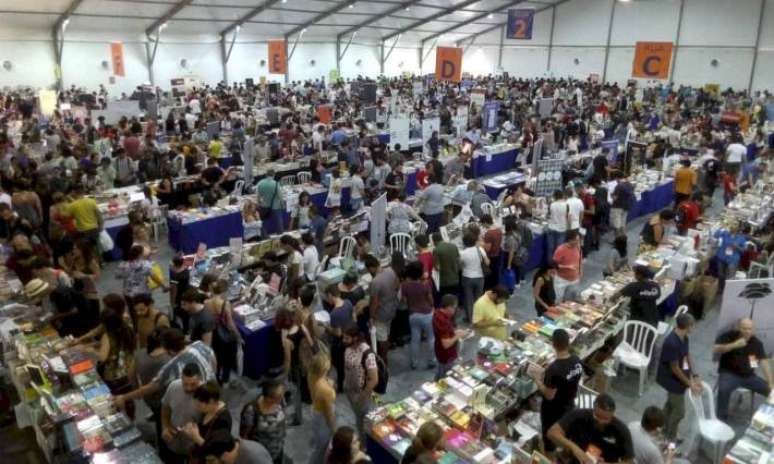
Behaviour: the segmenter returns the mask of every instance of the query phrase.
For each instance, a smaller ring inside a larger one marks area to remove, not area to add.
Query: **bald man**
[[[735,328],[720,335],[716,340],[714,347],[714,352],[720,355],[719,370],[717,408],[717,416],[722,420],[726,421],[728,417],[728,410],[730,395],[738,388],[743,387],[767,397],[771,390],[774,380],[767,356],[762,343],[754,334],[754,325],[752,319],[742,319],[737,323]],[[765,378],[756,375],[754,371],[760,367]]]

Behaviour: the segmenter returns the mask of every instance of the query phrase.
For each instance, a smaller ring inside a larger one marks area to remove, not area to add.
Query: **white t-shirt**
[[[302,254],[298,251],[294,249],[288,259],[288,262],[289,266],[297,265],[300,273],[303,271],[302,266],[303,262],[303,258]]]
[[[4,192],[0,192],[0,204],[7,204],[11,209],[12,207],[12,197],[8,194]]]
[[[568,207],[566,200],[561,200],[552,202],[549,209],[550,213],[549,218],[549,228],[554,231],[559,232],[566,232],[568,229],[567,217]]]
[[[351,179],[351,199],[356,200],[354,199],[359,199],[363,198],[363,193],[365,189],[364,182],[360,175],[354,175]]]
[[[486,252],[478,247],[476,246],[466,248],[460,253],[460,257],[462,272],[462,276],[468,278],[483,278],[482,257]]]
[[[584,206],[582,200],[576,197],[573,197],[567,200],[567,205],[569,209],[569,217],[570,221],[569,228],[570,230],[579,228],[581,216],[584,210]]]
[[[745,146],[741,144],[737,143],[733,143],[728,146],[727,151],[727,162],[732,163],[741,163],[743,159],[747,154],[747,150]]]
[[[314,245],[309,245],[304,249],[303,256],[303,272],[306,277],[309,281],[314,281],[316,278],[316,271],[319,264],[319,256],[318,251]]]

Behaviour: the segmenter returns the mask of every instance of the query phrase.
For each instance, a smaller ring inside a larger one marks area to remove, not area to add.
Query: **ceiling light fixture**
[[[67,27],[71,19],[67,18],[63,21],[62,26],[63,29]]]
[[[493,19],[493,14],[491,13],[489,13],[487,17],[489,19]]]
[[[168,26],[167,22],[163,22],[159,27],[159,30],[163,30],[164,29]]]
[[[304,34],[307,30],[308,29],[304,28],[301,30],[301,34]]]
[[[355,4],[354,2],[350,4],[349,3],[348,8],[354,8]]]
[[[410,11],[410,7],[408,6],[407,5],[404,9],[404,11],[408,11],[406,12]]]

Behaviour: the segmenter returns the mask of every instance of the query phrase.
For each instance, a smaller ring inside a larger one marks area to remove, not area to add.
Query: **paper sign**
[[[276,74],[286,74],[287,70],[286,43],[284,40],[268,40],[269,73]]]
[[[673,42],[637,42],[636,45],[632,74],[633,77],[652,79],[664,79],[668,78],[673,48]]]
[[[461,78],[461,74],[462,56],[463,52],[462,48],[448,47],[436,47],[436,60],[435,77],[437,81],[443,81],[460,82]]]

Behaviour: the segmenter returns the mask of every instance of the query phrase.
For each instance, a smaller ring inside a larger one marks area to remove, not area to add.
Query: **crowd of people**
[[[310,420],[313,425],[310,463],[351,464],[371,461],[364,451],[366,414],[373,408],[373,395],[386,384],[391,351],[408,340],[411,369],[433,369],[438,381],[458,362],[460,341],[473,334],[506,340],[507,301],[525,279],[534,236],[526,221],[533,213],[535,199],[523,184],[508,190],[500,203],[519,212],[497,220],[480,205],[492,201],[474,179],[454,198],[472,211],[472,220],[462,228],[462,248],[443,237],[440,228],[449,221],[445,187],[464,182],[485,143],[503,139],[522,147],[514,169],[526,165],[538,140],[545,150],[576,153],[607,138],[629,139],[656,134],[642,161],[653,166],[678,153],[674,206],[648,218],[641,232],[640,248],[659,246],[673,230],[683,234],[696,223],[720,187],[725,201],[755,184],[767,168],[762,109],[771,95],[728,91],[719,95],[686,87],[634,88],[572,80],[532,80],[486,77],[473,82],[501,103],[496,134],[481,134],[480,109],[470,104],[468,127],[452,138],[458,105],[468,105],[469,93],[457,84],[431,83],[422,96],[413,96],[410,78],[382,81],[377,106],[379,119],[389,115],[388,98],[412,113],[412,126],[437,113],[441,127],[422,148],[428,155],[413,201],[407,201],[404,168],[409,152],[380,142],[359,115],[367,104],[347,92],[348,83],[298,82],[271,93],[264,87],[218,85],[188,92],[181,107],[156,120],[127,116],[116,124],[79,117],[59,108],[50,119],[34,112],[25,93],[0,94],[0,238],[5,242],[6,267],[19,278],[30,301],[49,309],[59,334],[74,336],[74,344],[94,353],[117,404],[134,418],[134,402],[142,399],[153,414],[158,448],[165,463],[194,462],[213,457],[225,463],[287,463],[286,429]],[[264,234],[303,230],[301,241],[288,234],[280,238],[285,257],[271,252],[261,265],[282,277],[287,304],[277,311],[266,355],[268,367],[257,395],[233,418],[224,400],[224,388],[241,388],[233,376],[242,339],[228,295],[229,282],[207,274],[196,288],[180,254],[169,263],[167,276],[155,270],[147,223],[162,202],[174,207],[216,202],[240,176],[247,184],[244,221],[261,221]],[[572,354],[567,333],[558,329],[551,338],[557,359],[534,378],[542,397],[541,416],[545,451],[551,454],[557,446],[570,454],[570,462],[633,462],[671,462],[676,452],[656,447],[659,428],[671,442],[677,440],[685,390],[703,388],[690,356],[688,340],[695,316],[678,316],[675,330],[666,338],[658,366],[657,382],[669,393],[664,408],[647,407],[640,422],[627,426],[615,417],[614,399],[602,391],[591,410],[574,408],[578,385],[587,373],[582,361]],[[531,278],[536,313],[539,317],[561,301],[577,299],[586,257],[599,250],[607,251],[604,273],[611,274],[629,266],[626,221],[635,191],[622,166],[601,149],[584,172],[553,193],[547,216],[547,262]],[[355,256],[370,276],[367,288],[353,269],[338,283],[318,291],[315,272],[326,251],[323,241],[331,216],[360,211],[381,193],[387,193],[387,233],[413,232],[415,254],[394,253],[384,268],[364,234],[358,235]],[[717,413],[725,418],[730,392],[741,387],[767,395],[774,380],[751,320],[742,320],[737,328],[720,336],[714,350],[721,355]],[[98,285],[104,268],[104,218],[91,194],[146,181],[146,201],[134,211],[115,244],[122,252],[115,274],[121,282],[121,293],[100,294]],[[282,188],[272,167],[255,183],[253,168],[269,162],[298,159],[311,156],[311,181],[329,187],[326,211],[320,211],[302,192],[286,228]],[[657,325],[659,289],[646,267],[634,267],[635,278],[619,294],[630,299],[631,319]],[[754,260],[745,231],[732,229],[719,238],[720,278],[728,277]],[[431,462],[444,441],[437,424],[424,424],[401,462]],[[275,132],[254,108],[259,101],[285,110]],[[200,195],[179,200],[174,180],[192,175]],[[711,117],[721,111],[746,111],[751,118],[725,127]],[[356,420],[351,425],[338,421],[336,396],[344,394]],[[535,98],[554,97],[551,118],[534,115]],[[698,165],[677,151],[684,142],[699,148]],[[333,123],[323,124],[314,109],[320,104],[331,104]],[[341,175],[351,178],[351,202],[341,205]],[[329,168],[322,157],[324,150],[336,151],[338,164]],[[82,92],[74,88],[60,93],[60,103],[68,103]],[[313,315],[321,308],[330,314],[330,323],[322,326]],[[226,137],[208,134],[207,125],[215,121]],[[770,237],[754,249],[772,253],[774,244]],[[747,142],[760,148],[754,160],[747,157]],[[221,166],[227,155],[242,169]],[[168,303],[160,301],[156,287],[168,292]],[[765,379],[753,373],[760,362]],[[304,419],[304,402],[312,405]]]

